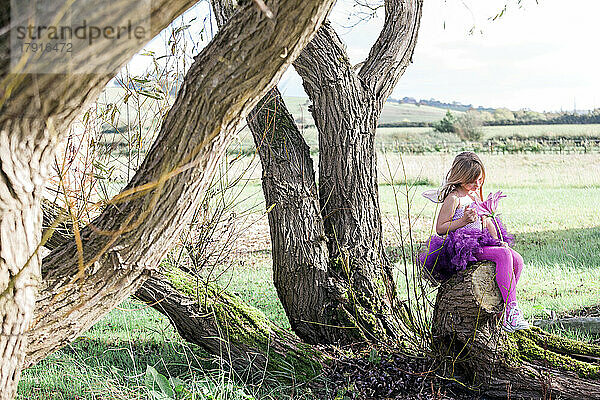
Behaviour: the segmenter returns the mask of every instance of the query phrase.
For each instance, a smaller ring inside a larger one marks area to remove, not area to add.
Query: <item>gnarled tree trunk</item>
[[[422,2],[418,0],[390,0],[385,2],[386,18],[384,27],[361,70],[357,74],[350,64],[343,45],[329,24],[324,24],[294,64],[313,103],[312,111],[319,133],[319,184],[318,195],[308,148],[278,93],[274,91],[252,114],[249,123],[263,167],[263,189],[268,209],[273,251],[274,284],[294,331],[304,340],[311,343],[350,342],[367,339],[385,340],[402,336],[400,318],[396,301],[396,291],[389,262],[384,254],[378,194],[374,142],[375,128],[384,102],[411,60],[420,21]],[[226,15],[232,8],[230,0],[213,1],[217,15]]]
[[[329,279],[329,252],[321,215],[313,166],[309,148],[301,135],[278,90],[274,88],[247,117],[249,127],[252,132],[263,170],[262,183],[266,206],[270,209],[268,215],[272,245],[273,271],[273,280],[284,309],[294,332],[308,343],[319,343],[331,341],[329,325],[336,315],[345,313],[341,305],[350,301],[344,289]]]
[[[328,361],[328,357],[318,349],[302,342],[291,333],[275,325],[260,311],[211,283],[202,283],[198,284],[197,280],[178,270],[174,270],[166,276],[150,277],[137,291],[134,295],[168,317],[173,325],[185,340],[199,345],[209,353],[217,356],[237,374],[241,381],[253,384],[274,383],[279,384],[310,384],[321,375],[324,366]]]
[[[36,307],[32,330],[26,331],[32,323],[34,291],[39,281],[40,260],[37,251],[40,244],[41,221],[40,200],[49,164],[57,142],[63,138],[69,124],[87,102],[94,99],[113,74],[48,74],[8,73],[8,34],[0,37],[3,56],[0,68],[1,87],[0,140],[1,171],[0,178],[0,204],[5,211],[0,218],[2,228],[0,274],[2,334],[0,341],[0,400],[14,397],[28,334],[27,362],[31,364],[74,338],[138,287],[157,264],[195,208],[199,193],[210,178],[218,157],[227,145],[226,133],[233,129],[239,120],[280,76],[318,26],[332,4],[332,0],[290,1],[268,3],[275,17],[269,19],[251,3],[242,7],[228,28],[224,29],[197,58],[188,75],[186,82],[157,139],[140,169],[123,193],[88,227],[81,232],[81,242],[62,245],[44,259],[42,289]],[[181,0],[156,0],[152,3],[151,16],[152,35],[156,34],[194,2]],[[124,47],[111,47],[109,41],[98,41],[99,45],[86,48],[90,55],[98,52],[123,64],[144,44],[133,40]],[[121,12],[112,13],[106,23],[113,26],[126,25],[132,11],[123,0]],[[2,28],[10,23],[8,5],[4,2]],[[118,10],[119,3],[110,4]]]
[[[112,73],[80,74],[43,74],[29,73],[30,64],[26,63],[17,71],[10,71],[9,25],[11,16],[10,1],[3,1],[0,5],[0,25],[3,29],[0,38],[0,269],[0,399],[12,399],[15,393],[27,344],[27,331],[32,321],[36,290],[40,281],[40,270],[41,258],[38,252],[41,236],[41,216],[40,205],[41,195],[57,143],[66,137],[67,127],[88,102],[96,97],[112,77]],[[120,46],[112,46],[109,40],[99,40],[81,50],[77,55],[82,59],[91,58],[95,53],[102,54],[115,65],[122,65],[145,44],[136,40],[122,41]],[[157,34],[195,1],[189,0],[154,0],[151,6],[152,19],[150,32],[152,36]],[[107,25],[117,26],[126,24],[129,19],[134,26],[138,21],[138,16],[125,0],[110,3],[114,12],[104,17]]]
[[[511,398],[538,398],[593,399],[600,398],[600,346],[589,345],[550,334],[537,328],[508,333],[501,330],[498,316],[503,310],[503,301],[495,280],[495,264],[491,262],[479,262],[444,283],[438,291],[433,322],[434,343],[440,346],[438,354],[446,354],[445,360],[450,372],[454,368],[460,369],[476,387],[487,394],[505,398],[509,392]]]
[[[69,342],[139,287],[177,238],[179,230],[189,221],[202,196],[202,191],[210,180],[220,154],[226,149],[229,140],[225,134],[234,129],[242,115],[253,106],[256,98],[274,84],[314,31],[331,5],[331,1],[287,1],[270,3],[275,19],[269,19],[251,4],[242,7],[232,20],[196,58],[185,79],[184,85],[166,119],[156,140],[136,174],[126,188],[100,216],[82,231],[85,272],[80,281],[77,262],[78,256],[76,243],[69,243],[56,249],[43,260],[43,289],[36,308],[35,324],[30,333],[31,344],[28,349],[28,363],[36,362],[51,351]]]
[[[319,378],[325,366],[329,364],[329,356],[315,347],[301,342],[296,336],[274,324],[259,310],[245,303],[238,297],[227,292],[213,283],[204,281],[198,282],[198,278],[174,266],[168,270],[153,274],[137,290],[134,295],[167,317],[183,339],[198,345],[234,372],[241,381],[251,384],[298,385],[312,386],[316,389],[320,388]],[[51,241],[46,242],[45,246],[49,251],[74,240],[72,229],[67,226],[59,231],[55,231]],[[43,199],[42,206],[45,227],[57,220],[65,210]]]

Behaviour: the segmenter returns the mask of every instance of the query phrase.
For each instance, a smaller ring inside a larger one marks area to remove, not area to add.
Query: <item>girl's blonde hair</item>
[[[447,174],[446,179],[440,191],[439,200],[443,202],[450,193],[464,183],[475,182],[478,178],[481,173],[484,183],[485,179],[485,170],[482,162],[476,154],[472,152],[462,152],[455,157],[451,168]],[[482,193],[483,182],[482,185],[479,189],[481,199],[483,198]]]

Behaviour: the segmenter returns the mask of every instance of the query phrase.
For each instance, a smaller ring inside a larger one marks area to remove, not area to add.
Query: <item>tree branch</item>
[[[230,17],[235,13],[236,5],[233,0],[211,0],[210,3],[213,9],[218,28],[218,29],[222,29],[226,24]]]
[[[3,321],[0,338],[0,399],[12,399],[15,393],[27,345],[27,332],[31,324],[39,281],[41,258],[38,252],[41,229],[40,200],[57,144],[68,135],[68,126],[89,100],[94,99],[116,71],[146,43],[142,40],[120,40],[116,45],[107,40],[92,41],[72,57],[79,57],[79,66],[84,65],[94,58],[110,63],[114,69],[99,73],[49,73],[31,73],[27,63],[16,71],[10,71],[10,54],[9,39],[11,23],[12,11],[19,16],[14,7],[29,6],[31,2],[12,2],[5,0],[0,3],[0,210],[0,223],[2,234],[0,244],[0,320]],[[146,41],[155,35],[192,4],[193,0],[153,0],[150,11],[153,16]],[[130,22],[134,27],[140,20],[140,15],[128,0],[117,0],[100,9],[80,10],[87,11],[105,23],[114,26],[123,26]],[[45,2],[43,7],[62,6],[61,2]],[[56,20],[56,24],[70,26],[69,20]],[[72,15],[66,11],[67,19]]]
[[[417,38],[422,10],[422,0],[385,0],[385,20],[383,28],[378,38],[372,47],[369,55],[358,74],[362,81],[371,88],[376,97],[378,103],[383,104],[412,60]]]
[[[360,92],[361,86],[357,76],[353,69],[347,54],[345,46],[329,22],[325,22],[312,40],[304,49],[300,55],[293,64],[296,70],[302,79],[304,88],[311,99],[317,97],[320,92],[330,90],[337,90],[341,87],[346,87],[349,85]]]
[[[135,294],[137,298],[150,304],[155,309],[168,317],[181,336],[187,341],[198,345],[230,366],[244,382],[255,383],[274,380],[287,383],[309,382],[320,375],[328,357],[319,350],[301,342],[297,337],[272,323],[260,310],[246,304],[236,296],[232,295],[210,283],[199,283],[179,271],[175,275],[150,277]]]
[[[150,32],[145,41],[133,40],[123,40],[114,42],[110,40],[98,40],[78,50],[76,57],[75,73],[27,73],[30,63],[23,66],[20,74],[10,71],[9,31],[0,36],[0,54],[3,61],[0,65],[0,111],[0,121],[10,118],[28,117],[45,119],[54,115],[54,133],[59,135],[58,142],[66,133],[66,129],[87,103],[94,100],[112,77],[117,73],[119,68],[129,61],[134,54],[188,8],[198,0],[152,0],[150,12]],[[102,13],[102,21],[107,26],[125,26],[129,23],[134,26],[140,22],[137,18],[143,18],[144,14],[131,9],[131,2],[127,0],[119,0],[110,4],[111,13]],[[89,59],[99,60],[98,62],[108,62],[117,68],[109,72],[82,73],[85,64]],[[60,20],[57,24],[70,25],[68,20]],[[88,10],[92,12],[102,12],[97,10]]]
[[[101,215],[81,232],[85,269],[84,274],[78,266],[77,244],[72,243],[59,247],[43,260],[43,289],[36,305],[35,322],[29,333],[28,363],[36,362],[53,350],[69,342],[139,287],[173,243],[179,231],[191,217],[217,164],[218,157],[227,147],[228,137],[218,133],[233,131],[240,119],[278,79],[319,25],[332,4],[332,0],[270,2],[269,6],[276,16],[273,20],[267,18],[250,4],[243,7],[195,60],[180,92],[162,127],[157,139],[137,173],[125,189]]]
[[[333,341],[337,329],[319,322],[325,321],[326,305],[335,292],[328,283],[327,276],[329,257],[325,238],[313,165],[309,149],[292,116],[287,109],[280,92],[274,87],[251,112],[247,119],[262,165],[262,185],[268,214],[272,246],[274,283],[293,330],[301,338],[309,343],[319,343]],[[212,4],[216,14],[226,17],[233,13],[232,0],[212,0]],[[297,295],[301,292],[310,292],[309,301],[302,301]],[[218,19],[219,29],[223,25]]]

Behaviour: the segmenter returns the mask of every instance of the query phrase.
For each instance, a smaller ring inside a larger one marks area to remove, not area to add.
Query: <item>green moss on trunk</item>
[[[600,378],[600,365],[589,363],[575,359],[570,355],[574,354],[592,356],[600,356],[600,347],[568,339],[545,332],[538,328],[532,328],[532,329],[520,331],[504,336],[505,346],[508,362],[517,364],[522,361],[541,364],[565,371],[577,373],[580,378],[595,379]]]
[[[221,339],[225,341],[248,349],[248,358],[256,354],[263,355],[267,360],[266,370],[286,379],[301,381],[311,380],[322,373],[323,367],[327,360],[325,355],[311,346],[301,342],[292,334],[277,326],[272,322],[259,310],[245,303],[237,297],[226,292],[212,283],[198,282],[192,277],[178,269],[171,269],[166,275],[170,282],[177,290],[196,301],[199,307],[200,318],[212,318],[221,331]]]

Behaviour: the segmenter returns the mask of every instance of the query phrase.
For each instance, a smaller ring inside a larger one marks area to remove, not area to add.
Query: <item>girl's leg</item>
[[[496,280],[504,301],[507,306],[516,301],[516,280],[513,268],[513,256],[510,249],[504,247],[488,246],[483,248],[483,253],[476,257],[480,260],[488,260],[496,263]]]
[[[511,247],[510,250],[513,260],[513,269],[515,278],[515,282],[518,283],[522,270],[524,266],[524,261],[521,255],[513,249]]]

